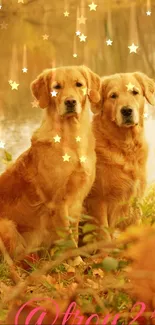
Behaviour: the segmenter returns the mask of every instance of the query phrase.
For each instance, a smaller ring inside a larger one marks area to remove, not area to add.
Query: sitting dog
[[[144,193],[146,182],[146,165],[148,153],[148,149],[144,132],[144,107],[146,98],[150,104],[155,105],[154,93],[155,89],[155,84],[153,80],[149,78],[144,74],[139,72],[133,73],[122,73],[102,78],[102,99],[96,106],[97,113],[93,119],[93,130],[96,141],[96,153],[97,157],[96,178],[91,191],[85,201],[85,206],[88,214],[94,217],[95,221],[98,225],[99,229],[114,228],[120,223],[120,227],[125,226],[129,223],[133,223],[139,220],[135,211],[133,215],[131,204],[131,200],[135,198],[141,198]],[[109,233],[107,236],[110,239]]]
[[[95,149],[95,141],[89,120],[89,107],[100,100],[100,78],[88,68],[84,66],[76,66],[74,67],[62,67],[55,69],[45,70],[31,85],[32,93],[39,102],[40,107],[45,109],[44,119],[40,127],[32,136],[31,147],[18,158],[15,163],[0,176],[0,236],[11,255],[23,253],[27,248],[31,249],[42,246],[49,247],[58,240],[63,237],[70,236],[76,247],[78,236],[78,228],[79,218],[83,201],[90,190],[95,177],[95,166],[96,160]]]

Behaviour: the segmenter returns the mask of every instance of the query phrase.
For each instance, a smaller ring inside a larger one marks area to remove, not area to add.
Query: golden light
[[[0,141],[0,148],[4,149],[5,145],[5,144],[1,139]]]

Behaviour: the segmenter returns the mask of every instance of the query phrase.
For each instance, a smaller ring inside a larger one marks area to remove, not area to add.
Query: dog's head
[[[133,127],[139,124],[143,126],[144,106],[145,102],[144,97],[151,105],[155,105],[155,100],[154,96],[155,92],[155,82],[144,74],[139,72],[134,73],[127,73],[117,74],[110,76],[102,78],[102,92],[101,96],[102,98],[99,107],[103,110],[103,115],[107,117],[108,120],[120,127]]]
[[[40,107],[43,108],[54,109],[60,116],[65,117],[71,116],[80,115],[85,108],[87,100],[87,94],[91,103],[92,111],[93,109],[93,105],[97,103],[100,99],[100,91],[101,81],[98,75],[94,73],[88,68],[84,66],[74,66],[72,67],[62,67],[54,69],[49,69],[44,71],[37,79],[32,82],[31,87],[32,92],[35,97],[39,102]]]

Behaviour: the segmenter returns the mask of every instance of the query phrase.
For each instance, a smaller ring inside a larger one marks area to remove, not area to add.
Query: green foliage
[[[96,226],[90,223],[86,223],[86,225],[85,223],[82,229],[83,233],[85,234],[93,231],[96,230]]]
[[[66,269],[64,264],[60,264],[59,266],[53,269],[52,268],[52,272],[58,273],[62,273],[66,272]]]
[[[144,198],[141,204],[142,215],[143,223],[149,224],[153,224],[155,221],[155,186],[154,184],[149,187],[147,194]]]
[[[12,161],[12,155],[8,152],[5,150],[4,149],[5,159],[5,160],[9,162]]]
[[[9,276],[9,270],[7,266],[3,261],[2,259],[0,262],[0,281],[3,280],[7,279]]]
[[[115,259],[115,258],[108,256],[102,261],[103,262],[97,264],[93,264],[93,268],[101,268],[105,270],[106,272],[113,271],[117,270],[119,264],[118,260]]]

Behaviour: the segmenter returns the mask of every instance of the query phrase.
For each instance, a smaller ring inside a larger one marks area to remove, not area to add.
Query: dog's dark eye
[[[61,85],[59,84],[57,84],[52,87],[55,89],[60,89],[61,87]]]
[[[82,83],[78,82],[76,82],[76,86],[78,87],[82,87],[83,86]]]
[[[132,93],[134,95],[136,95],[140,93],[136,90],[133,90]]]
[[[110,96],[110,98],[117,98],[118,97],[117,93],[112,93]]]

